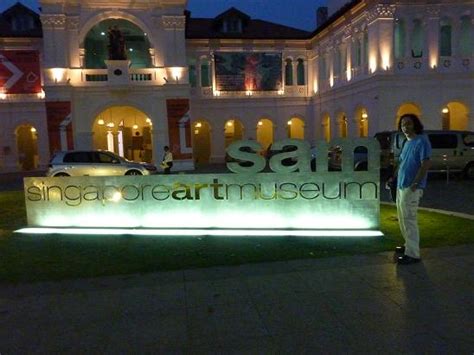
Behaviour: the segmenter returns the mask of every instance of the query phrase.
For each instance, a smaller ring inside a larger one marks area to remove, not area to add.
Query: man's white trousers
[[[418,189],[413,191],[409,188],[404,188],[402,189],[397,189],[397,195],[396,202],[400,229],[405,242],[405,255],[415,258],[420,258],[419,235],[419,231],[417,219],[417,212],[420,200],[423,194],[423,189]]]

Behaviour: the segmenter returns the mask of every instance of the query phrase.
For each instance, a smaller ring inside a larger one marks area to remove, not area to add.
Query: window
[[[92,162],[92,158],[90,152],[74,152],[72,153],[67,153],[64,157],[63,162],[66,163],[90,163]]]
[[[455,149],[457,146],[457,136],[454,134],[429,134],[428,137],[431,143],[433,149]]]
[[[210,66],[208,62],[205,62],[201,64],[201,86],[204,87],[209,87],[211,86],[210,71]]]
[[[290,59],[286,59],[285,72],[285,85],[289,86],[293,85],[293,69],[292,60]]]
[[[463,134],[462,137],[463,137],[463,141],[465,145],[470,147],[474,147],[474,134]]]
[[[297,64],[297,85],[305,85],[305,72],[304,63],[303,59],[298,59]]]
[[[394,34],[394,55],[396,59],[400,59],[404,57],[405,57],[405,45],[406,39],[405,24],[403,20],[399,19],[397,19],[395,23]]]
[[[460,33],[459,44],[460,53],[462,57],[470,57],[473,52],[473,43],[470,35],[472,30],[471,19],[469,16],[463,16],[461,19]]]
[[[452,54],[452,28],[450,23],[449,20],[445,19],[441,21],[440,26],[440,56],[451,56]]]
[[[225,20],[223,26],[223,32],[231,32],[238,33],[242,32],[242,23],[240,19],[238,18],[232,18]]]
[[[416,18],[413,22],[413,30],[411,38],[411,51],[412,57],[417,58],[419,58],[423,56],[423,43],[424,37],[422,24],[421,20],[417,19]]]
[[[360,67],[362,63],[362,57],[361,48],[361,44],[359,39],[356,39],[354,43],[354,53],[355,67]]]
[[[119,162],[119,160],[114,156],[113,155],[101,152],[97,152],[99,153],[94,153],[95,157],[94,157],[96,162],[101,163],[111,164],[115,164]]]
[[[15,31],[22,31],[32,29],[36,26],[34,26],[34,21],[32,17],[27,15],[23,15],[21,16],[17,16],[13,17],[11,22],[12,30]]]
[[[197,79],[196,68],[195,60],[190,60],[188,66],[188,72],[189,82],[191,87],[196,87],[197,83]]]

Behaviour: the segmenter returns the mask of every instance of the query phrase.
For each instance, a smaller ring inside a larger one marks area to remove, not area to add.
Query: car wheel
[[[464,171],[465,177],[468,179],[474,180],[474,162],[470,162],[466,167]]]
[[[142,173],[140,171],[136,170],[132,170],[128,171],[124,174],[128,176],[132,175],[136,176],[138,175],[142,175]]]
[[[55,177],[69,177],[70,175],[66,173],[57,173],[57,174],[53,176]]]

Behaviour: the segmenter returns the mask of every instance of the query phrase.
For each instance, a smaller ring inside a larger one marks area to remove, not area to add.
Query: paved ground
[[[83,353],[118,354],[123,353],[198,354],[202,353],[219,354],[379,353],[390,354],[472,354],[474,350],[474,246],[423,250],[423,263],[399,267],[393,262],[391,252],[372,255],[245,265],[237,267],[226,267],[62,282],[0,287],[0,351],[1,355],[34,353],[45,354],[62,353],[66,354]]]

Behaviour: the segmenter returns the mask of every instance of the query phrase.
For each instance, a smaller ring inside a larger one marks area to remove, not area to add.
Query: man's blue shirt
[[[420,134],[411,139],[406,141],[402,149],[399,159],[399,166],[398,173],[397,188],[407,188],[412,185],[423,160],[430,159],[431,157],[431,145],[426,135]],[[418,188],[424,189],[426,186],[427,178],[426,174],[418,184]]]

